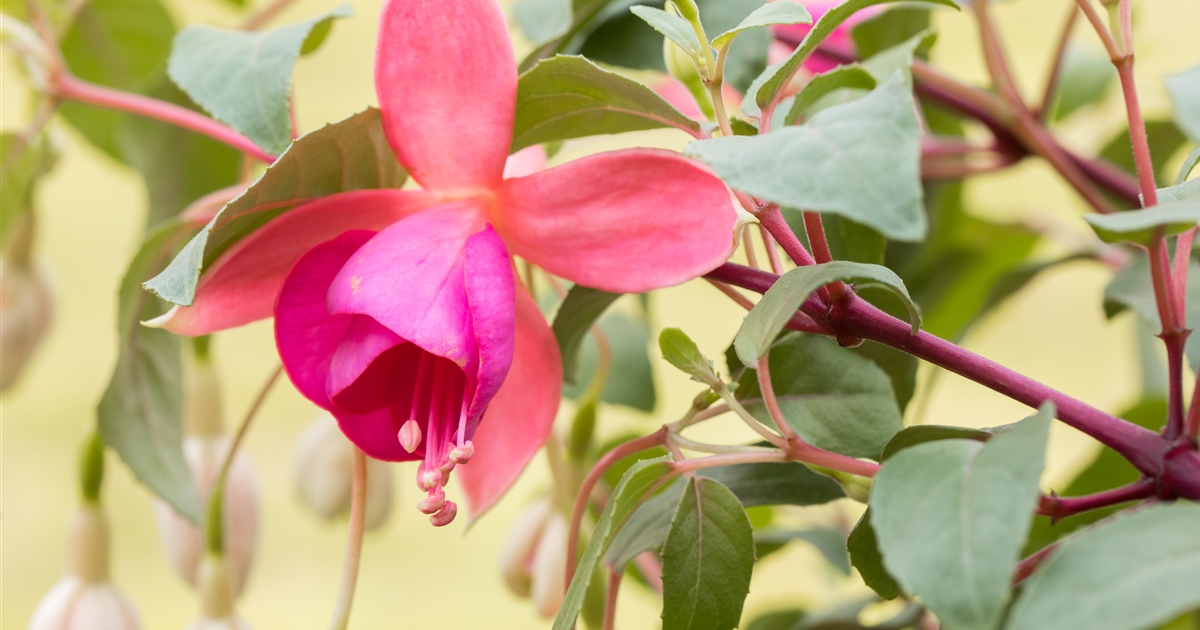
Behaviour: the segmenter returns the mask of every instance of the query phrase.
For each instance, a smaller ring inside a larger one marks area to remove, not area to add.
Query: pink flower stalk
[[[821,45],[852,56],[855,52],[855,46],[851,36],[852,29],[858,24],[880,13],[882,7],[876,6],[860,10],[835,29]],[[810,0],[801,2],[811,15],[814,24],[829,10],[845,2],[843,0]],[[840,64],[816,52],[804,62],[803,67],[814,75],[834,69]],[[769,50],[768,63],[776,63],[791,53],[795,47],[775,40]],[[795,25],[774,26],[775,33],[785,33],[798,40],[803,38],[811,29],[813,25]]]
[[[418,506],[439,527],[452,521],[458,509],[442,489],[457,465],[469,510],[474,517],[490,507],[513,482],[549,435],[560,398],[562,368],[555,339],[529,293],[514,281],[512,254],[574,282],[613,292],[640,292],[683,282],[719,266],[732,251],[736,215],[728,188],[704,166],[669,151],[636,149],[604,153],[531,174],[539,162],[537,152],[516,154],[505,168],[514,126],[517,75],[507,26],[495,0],[389,0],[381,13],[375,75],[382,120],[388,143],[422,189],[357,191],[330,196],[286,212],[231,248],[205,271],[192,306],[175,310],[162,325],[181,334],[204,334],[274,315],[277,346],[291,380],[306,397],[335,416],[343,433],[369,456],[390,461],[419,460],[418,484],[428,495]]]

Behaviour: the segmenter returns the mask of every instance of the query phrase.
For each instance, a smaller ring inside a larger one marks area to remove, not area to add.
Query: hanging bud
[[[501,556],[501,568],[502,576],[510,591],[519,597],[529,597],[531,593],[531,575],[533,556],[543,531],[551,509],[549,498],[543,498],[536,501],[526,508],[518,518],[503,548]]]
[[[68,537],[68,573],[43,598],[36,608],[30,621],[29,630],[139,630],[141,626],[136,611],[128,598],[109,581],[109,530],[107,520],[97,504],[88,503],[79,507],[71,519]]]
[[[252,563],[257,541],[259,518],[259,486],[256,472],[249,458],[242,450],[235,454],[225,483],[224,500],[226,554],[234,595],[240,594]],[[157,501],[156,508],[159,528],[168,556],[176,570],[193,586],[197,584],[199,566],[204,555],[204,539],[201,530],[175,513],[165,502]],[[184,439],[184,452],[203,504],[207,503],[209,494],[224,461],[232,440],[227,436],[193,437]]]
[[[293,460],[293,476],[296,489],[302,503],[320,516],[328,520],[348,516],[351,502],[354,446],[344,437],[331,415],[324,414],[312,422],[296,442]],[[369,531],[383,525],[390,515],[393,491],[392,468],[387,462],[367,458],[367,493],[365,527]]]
[[[531,578],[532,598],[537,612],[544,618],[553,618],[557,613],[564,599],[566,587],[565,578],[567,543],[570,528],[566,519],[559,511],[553,511],[547,520],[546,525],[534,554]]]
[[[235,614],[233,603],[235,593],[231,583],[230,568],[223,557],[207,554],[201,563],[198,572],[198,580],[197,587],[200,593],[201,607],[200,619],[188,626],[188,630],[251,630],[251,626]]]
[[[209,337],[197,337],[192,339],[193,360],[188,363],[184,376],[184,405],[182,415],[185,434],[189,436],[204,437],[215,437],[225,434],[224,425],[222,399],[218,376],[209,354]]]
[[[683,102],[687,97],[673,94],[678,89],[668,85],[655,86],[655,90],[665,97],[675,96],[667,99],[685,114],[695,118],[712,119],[715,115],[711,96],[697,67],[697,62],[679,46],[669,39],[664,38],[664,62],[670,76],[685,88],[694,104]]]
[[[14,383],[47,331],[53,312],[53,301],[49,284],[43,271],[31,261],[30,253],[33,235],[33,218],[31,212],[21,212],[11,220],[0,261],[0,391]]]

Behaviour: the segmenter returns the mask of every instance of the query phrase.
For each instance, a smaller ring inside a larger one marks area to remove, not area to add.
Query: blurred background
[[[76,457],[116,358],[116,287],[143,225],[147,201],[138,175],[91,147],[58,121],[52,128],[63,149],[59,165],[37,190],[38,256],[52,278],[58,308],[50,333],[17,384],[0,398],[0,502],[0,627],[22,629],[39,599],[63,573],[67,517],[77,502]],[[389,524],[367,536],[352,621],[354,628],[548,628],[526,600],[517,599],[504,588],[498,568],[501,545],[525,503],[548,484],[549,468],[540,456],[503,502],[472,526],[461,518],[447,528],[435,529],[416,510],[415,465],[396,465],[395,504]],[[964,343],[973,350],[1110,412],[1119,412],[1139,397],[1140,379],[1132,315],[1105,320],[1100,296],[1112,273],[1097,263],[1080,262],[1060,266],[1040,277],[971,331]],[[336,598],[344,545],[345,522],[325,523],[300,507],[290,479],[292,444],[318,411],[284,381],[271,392],[244,446],[262,478],[263,511],[258,556],[238,610],[256,628],[307,628],[325,625]],[[114,580],[132,597],[147,628],[184,628],[198,613],[192,590],[171,570],[157,535],[150,496],[110,452],[104,499],[113,526]],[[372,78],[378,0],[355,1],[353,17],[337,22],[323,49],[297,63],[294,86],[299,128],[306,132],[376,104]],[[1170,109],[1161,78],[1199,63],[1200,3],[1193,0],[1135,2],[1138,83],[1147,117],[1165,117]],[[969,212],[1003,222],[1041,215],[1083,232],[1084,205],[1043,163],[1032,159],[1002,173],[973,179],[966,188]],[[841,577],[804,544],[794,544],[757,566],[746,606],[747,619],[774,607],[835,602],[868,592],[856,578]],[[994,9],[1021,89],[1029,97],[1039,94],[1062,21],[1072,0],[1013,0]],[[702,281],[651,295],[653,337],[664,326],[681,326],[712,358],[722,354],[744,312]],[[214,354],[221,376],[228,424],[240,418],[277,362],[269,321],[215,335]],[[942,374],[908,409],[906,422],[990,426],[1014,422],[1029,410],[955,376]],[[646,433],[684,413],[697,385],[652,354],[659,397],[654,415],[609,406],[601,408],[601,440],[633,429]],[[973,23],[967,14],[938,9],[933,16],[940,36],[931,59],[954,76],[982,85],[986,80]],[[1070,118],[1058,131],[1068,145],[1088,154],[1123,127],[1124,112],[1115,88],[1102,102]],[[1044,485],[1050,488],[1070,477],[1096,452],[1098,444],[1058,423],[1054,429]],[[658,131],[572,142],[553,159],[556,163],[601,150],[638,145],[682,149],[689,139],[678,132]],[[7,52],[0,66],[0,128],[13,130],[25,124],[32,103],[21,74]],[[658,627],[658,600],[651,592],[625,580],[616,626],[634,629]],[[213,0],[172,0],[168,5],[178,23],[238,24],[242,15]],[[298,0],[273,24],[286,24],[327,11],[342,0]],[[858,507],[839,504],[790,516],[818,521],[857,516]],[[1080,19],[1077,40],[1100,51],[1099,44]],[[514,28],[519,55],[529,48]],[[932,371],[923,366],[919,383],[926,383]],[[566,401],[559,420],[574,412]]]

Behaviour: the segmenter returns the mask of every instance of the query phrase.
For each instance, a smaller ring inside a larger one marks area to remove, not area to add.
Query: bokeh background
[[[148,204],[138,176],[90,147],[61,122],[51,126],[64,151],[59,166],[38,189],[38,257],[53,279],[58,307],[52,329],[19,383],[0,398],[0,502],[0,627],[24,628],[37,601],[63,572],[66,522],[76,500],[76,454],[115,361],[116,286],[138,238]],[[367,536],[352,623],[354,628],[548,628],[529,603],[508,594],[497,570],[501,545],[526,500],[548,485],[549,469],[540,456],[504,501],[471,528],[464,519],[436,530],[415,509],[414,465],[397,465],[396,506],[388,526]],[[1111,273],[1095,263],[1062,265],[1042,276],[975,328],[964,343],[974,350],[1108,411],[1118,411],[1138,398],[1140,381],[1131,315],[1105,321],[1100,296]],[[318,411],[284,382],[271,393],[245,445],[260,474],[264,499],[260,548],[239,612],[256,628],[309,628],[325,625],[336,598],[344,544],[345,523],[326,523],[300,508],[290,481],[292,443]],[[104,500],[113,525],[114,580],[135,600],[146,628],[183,628],[195,618],[198,606],[190,588],[169,568],[155,528],[151,497],[110,454]],[[294,82],[299,126],[304,132],[376,104],[371,77],[379,0],[359,0],[350,19],[339,21],[323,49],[298,63]],[[1200,3],[1195,0],[1142,0],[1135,3],[1138,83],[1148,117],[1165,116],[1170,109],[1161,78],[1200,62]],[[1038,214],[1082,232],[1084,205],[1038,160],[1029,160],[1003,173],[975,179],[966,187],[970,212],[1007,222]],[[857,579],[840,577],[801,542],[762,562],[755,571],[746,618],[776,607],[837,602],[866,592]],[[1049,55],[1071,0],[1017,0],[997,5],[995,10],[1020,88],[1034,99],[1044,83]],[[652,294],[652,326],[682,326],[710,356],[720,356],[744,313],[701,281]],[[277,362],[268,321],[216,335],[215,355],[223,380],[226,421],[239,418]],[[906,422],[989,426],[1013,422],[1028,413],[1023,407],[957,377],[943,374],[909,407]],[[601,409],[601,429],[607,437],[632,428],[648,432],[683,413],[698,387],[653,354],[660,402],[653,416],[608,407]],[[932,60],[957,77],[986,82],[975,30],[967,14],[939,9],[934,18],[940,35]],[[1122,126],[1123,111],[1116,89],[1103,102],[1069,119],[1059,132],[1069,146],[1093,152]],[[1099,448],[1091,439],[1056,424],[1044,484],[1049,488],[1070,477]],[[23,126],[32,102],[15,62],[6,54],[0,65],[0,128]],[[570,143],[555,162],[621,146],[648,145],[681,149],[688,138],[664,130]],[[659,627],[655,596],[626,580],[616,626],[631,629]],[[175,0],[168,3],[178,23],[236,24],[241,16],[216,0]],[[275,22],[285,24],[330,9],[342,0],[299,0]],[[789,517],[829,522],[858,514],[854,505],[838,505]],[[1079,40],[1099,50],[1099,44],[1080,19]],[[559,420],[570,418],[571,404],[565,403]],[[924,366],[920,381],[927,384],[932,371]]]

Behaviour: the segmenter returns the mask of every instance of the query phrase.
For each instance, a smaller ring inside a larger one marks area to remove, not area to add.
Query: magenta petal
[[[313,247],[349,230],[362,229],[378,230],[434,203],[434,198],[424,191],[383,189],[350,192],[332,195],[300,206],[274,219],[233,246],[204,271],[192,306],[175,309],[163,325],[169,330],[184,335],[201,335],[245,324],[271,316],[279,290],[296,261]]]
[[[327,382],[327,390],[330,397],[336,399],[337,395],[361,377],[378,357],[394,347],[405,342],[389,329],[367,316],[355,315],[341,342],[331,359]]]
[[[467,413],[467,432],[471,433],[489,403],[503,383],[513,361],[515,315],[514,281],[511,261],[503,242],[490,225],[468,239],[465,248],[465,284],[475,337],[479,350],[479,360],[474,395]]]
[[[351,315],[329,315],[326,305],[326,298],[330,284],[348,259],[375,234],[368,231],[351,231],[314,247],[299,259],[283,284],[275,308],[275,331],[277,347],[284,366],[293,383],[304,396],[322,408],[331,409],[331,404],[326,387],[331,360],[350,327],[353,319]]]
[[[368,315],[400,337],[435,355],[447,358],[464,368],[476,361],[477,353],[464,282],[463,253],[467,239],[482,227],[480,212],[473,202],[460,202],[433,208],[407,218],[380,232],[351,256],[330,286],[327,304],[331,313]]]
[[[400,444],[391,410],[387,406],[367,413],[352,413],[336,409],[332,411],[343,434],[369,457],[385,461],[408,461],[420,458],[418,454],[409,454]]]
[[[507,24],[495,0],[390,0],[382,7],[376,56],[375,79],[385,133],[398,158],[422,186],[431,190],[489,190],[498,187],[511,144],[517,83],[516,66]]]
[[[561,396],[562,367],[557,342],[536,304],[524,289],[517,289],[516,295],[515,347],[511,370],[503,385],[491,402],[472,439],[476,450],[473,459],[467,464],[458,468],[471,520],[477,518],[494,504],[516,480],[529,462],[550,435]]]
[[[677,154],[661,150],[637,149],[596,154],[525,178],[507,180],[498,195],[499,204],[492,221],[511,251],[554,274],[584,285],[614,292],[639,292],[676,284],[704,274],[724,262],[733,250],[733,232],[737,217],[728,188],[715,175],[698,163]]]

